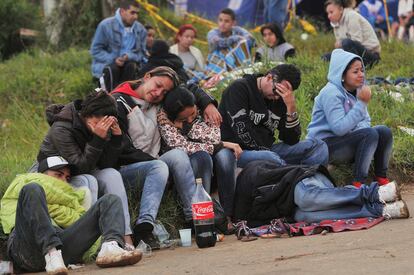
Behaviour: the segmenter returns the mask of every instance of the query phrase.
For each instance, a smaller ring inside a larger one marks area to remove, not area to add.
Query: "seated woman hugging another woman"
[[[208,123],[203,120],[195,103],[195,98],[193,94],[183,86],[179,86],[167,94],[163,104],[163,108],[158,114],[158,123],[162,140],[167,150],[174,149],[179,149],[184,151],[189,155],[193,170],[196,178],[202,178],[204,187],[208,193],[211,191],[211,179],[214,169],[217,180],[219,197],[228,221],[228,230],[232,227],[231,220],[233,209],[233,204],[235,184],[235,178],[236,160],[240,155],[242,150],[238,144],[229,142],[222,142],[220,132],[219,126]]]

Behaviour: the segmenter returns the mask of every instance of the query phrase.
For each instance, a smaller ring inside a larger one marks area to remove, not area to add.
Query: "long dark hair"
[[[269,23],[261,27],[260,31],[263,37],[264,30],[268,29],[269,30],[273,33],[274,33],[277,39],[277,43],[276,46],[277,46],[286,42],[285,38],[284,38],[282,30],[281,30],[277,24],[273,23]]]
[[[172,121],[175,121],[178,116],[185,108],[189,107],[193,107],[195,104],[195,97],[185,86],[181,85],[168,93],[165,98],[163,104],[163,108],[166,113],[168,118]]]

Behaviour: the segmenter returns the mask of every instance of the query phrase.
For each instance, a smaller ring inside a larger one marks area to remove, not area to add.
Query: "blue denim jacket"
[[[113,63],[116,58],[121,56],[122,40],[123,28],[117,20],[115,16],[102,20],[98,26],[93,39],[90,51],[92,58],[92,67],[91,67],[93,76],[98,78],[100,77],[105,66]],[[132,25],[132,30],[136,38],[136,42],[133,48],[127,51],[128,59],[138,62],[142,62],[145,58],[146,44],[146,38],[147,32],[143,25],[137,21]]]
[[[341,49],[337,49],[332,52],[328,75],[328,82],[315,99],[313,108],[311,121],[308,127],[308,138],[317,138],[322,139],[334,136],[342,136],[356,130],[370,127],[371,120],[368,112],[366,103],[357,99],[344,88],[341,81],[343,73],[348,65],[354,58],[358,58],[362,61],[360,57],[354,54],[345,51]]]

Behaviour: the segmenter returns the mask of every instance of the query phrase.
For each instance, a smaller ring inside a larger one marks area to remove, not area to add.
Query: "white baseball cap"
[[[38,171],[40,173],[42,173],[46,171],[47,170],[58,170],[64,167],[69,166],[69,169],[72,169],[73,166],[69,164],[67,160],[60,156],[51,156],[39,162]]]

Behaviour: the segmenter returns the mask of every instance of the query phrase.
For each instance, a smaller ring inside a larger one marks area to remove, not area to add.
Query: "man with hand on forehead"
[[[7,247],[7,252],[13,263],[15,272],[36,272],[44,270],[49,274],[68,274],[67,264],[76,264],[82,262],[82,257],[92,246],[101,235],[102,237],[102,245],[96,259],[96,264],[101,267],[121,266],[136,264],[142,257],[142,253],[137,250],[129,251],[125,250],[125,244],[123,236],[125,231],[123,210],[121,201],[119,197],[111,194],[104,195],[86,212],[82,205],[84,198],[84,191],[77,191],[68,184],[72,171],[76,168],[71,165],[62,156],[51,156],[39,162],[38,173],[19,174],[7,189],[1,201],[0,218],[5,233],[10,234]]]
[[[224,92],[219,108],[223,121],[221,128],[222,140],[237,143],[242,147],[243,151],[238,161],[238,166],[243,167],[252,160],[270,160],[280,165],[295,164],[305,164],[309,165],[320,164],[325,165],[328,161],[328,150],[326,145],[323,141],[315,139],[307,139],[300,142],[301,129],[294,91],[299,87],[301,80],[301,73],[296,66],[289,64],[280,64],[263,75],[246,75],[230,84]],[[275,133],[278,129],[278,138],[281,142],[275,144]]]

